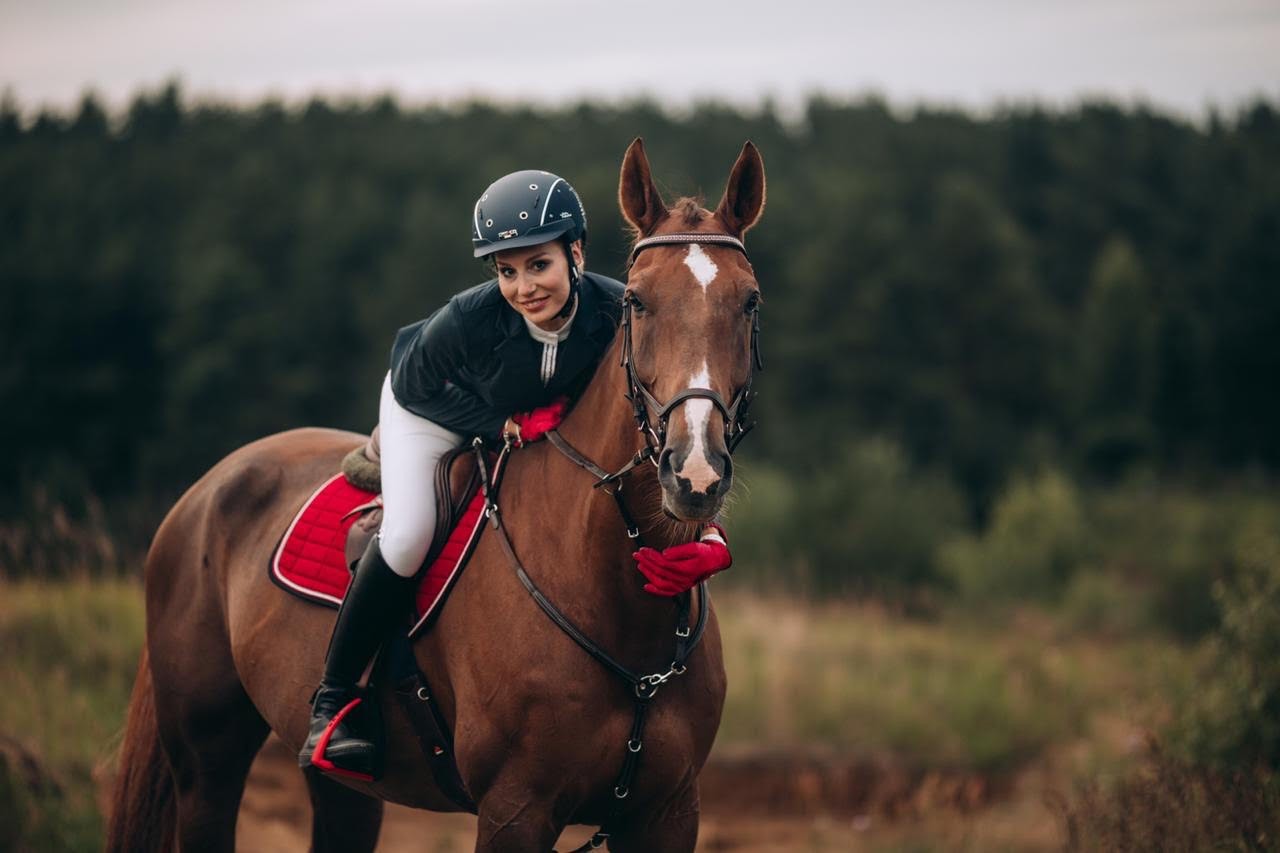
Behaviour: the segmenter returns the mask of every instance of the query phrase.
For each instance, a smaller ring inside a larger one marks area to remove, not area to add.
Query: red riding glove
[[[566,397],[560,397],[549,405],[535,409],[529,412],[514,414],[511,419],[519,426],[518,443],[523,444],[535,441],[541,438],[549,431],[557,428],[563,419],[567,406],[568,401]]]
[[[644,547],[633,553],[638,569],[650,581],[643,586],[645,591],[658,596],[671,597],[686,591],[712,575],[731,566],[732,558],[725,541],[723,529],[718,525],[713,524],[714,532],[710,530],[704,533],[700,541],[687,543],[670,547],[660,552],[650,547]]]

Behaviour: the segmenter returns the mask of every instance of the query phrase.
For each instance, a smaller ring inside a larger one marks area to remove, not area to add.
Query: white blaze
[[[718,273],[718,268],[712,260],[701,248],[699,244],[695,243],[690,245],[684,262],[689,268],[705,293],[710,283],[714,280]]]
[[[704,492],[720,479],[709,460],[704,440],[713,404],[705,398],[694,398],[685,401],[683,405],[686,423],[692,442],[692,446],[681,470],[677,473],[690,481],[691,492]],[[700,371],[690,378],[688,387],[710,389],[710,379],[705,359]],[[710,277],[714,277],[715,265],[706,259],[712,270]],[[699,248],[695,243],[691,249]]]

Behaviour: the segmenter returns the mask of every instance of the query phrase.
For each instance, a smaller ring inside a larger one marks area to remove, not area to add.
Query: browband
[[[632,249],[628,264],[633,264],[637,256],[643,249],[660,245],[683,244],[693,243],[725,245],[736,249],[746,255],[746,250],[742,241],[728,234],[717,233],[679,232],[652,236],[637,241]]]

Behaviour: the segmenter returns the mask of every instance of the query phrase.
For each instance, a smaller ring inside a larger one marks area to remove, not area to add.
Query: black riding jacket
[[[531,338],[524,319],[503,297],[496,278],[457,294],[429,317],[399,330],[393,344],[390,363],[392,392],[401,406],[452,431],[468,436],[498,437],[508,416],[545,405],[562,395],[575,396],[582,392],[615,334],[620,321],[624,286],[614,279],[584,271],[580,279],[578,308],[568,337],[557,345],[555,371],[545,386],[540,375],[542,344]]]

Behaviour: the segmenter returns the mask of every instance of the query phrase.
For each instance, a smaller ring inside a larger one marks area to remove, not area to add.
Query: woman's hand
[[[506,420],[502,432],[504,439],[509,438],[512,444],[518,447],[522,445],[520,424],[513,417]]]
[[[541,438],[549,431],[559,426],[567,408],[567,398],[561,397],[550,404],[525,413],[514,414],[508,421],[508,425],[515,424],[514,434],[519,444],[535,441]],[[509,428],[507,433],[513,433]]]
[[[732,560],[722,529],[718,524],[709,524],[704,530],[700,540],[670,547],[660,552],[646,546],[633,553],[638,569],[648,580],[644,587],[645,591],[657,596],[670,597],[683,593],[712,575],[731,566]]]

